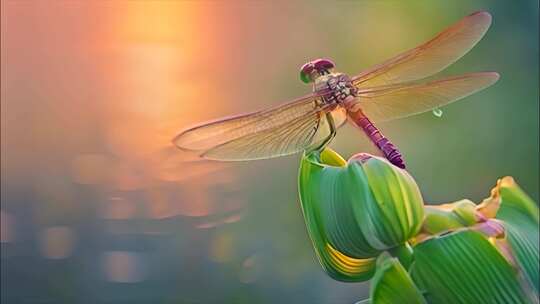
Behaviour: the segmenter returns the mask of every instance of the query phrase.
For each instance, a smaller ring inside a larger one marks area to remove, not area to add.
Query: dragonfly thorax
[[[315,79],[314,84],[314,92],[322,96],[327,103],[340,103],[344,102],[347,98],[356,96],[356,89],[353,85],[349,76],[345,74],[341,73],[328,73],[330,74],[320,75]]]

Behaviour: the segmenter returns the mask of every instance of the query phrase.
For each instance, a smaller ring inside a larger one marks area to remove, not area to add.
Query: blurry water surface
[[[275,105],[310,91],[298,78],[298,67],[316,57],[333,57],[339,70],[352,74],[418,44],[464,16],[482,8],[491,12],[495,19],[490,31],[474,50],[444,73],[451,74],[495,69],[503,76],[495,86],[444,109],[441,119],[430,113],[381,125],[381,130],[399,146],[427,201],[437,203],[467,198],[477,201],[485,197],[498,178],[510,174],[538,201],[538,1],[413,2],[389,1],[338,2],[327,6],[322,2],[277,3],[240,1],[206,2],[143,1],[135,2],[63,1],[26,1],[2,0],[1,107],[1,303],[352,303],[368,296],[368,284],[335,283],[321,271],[307,236],[297,197],[296,178],[299,156],[245,163],[182,162],[187,158],[171,146],[170,139],[184,127],[201,121]],[[360,151],[375,152],[359,131],[349,126],[342,128],[332,146],[346,157]]]

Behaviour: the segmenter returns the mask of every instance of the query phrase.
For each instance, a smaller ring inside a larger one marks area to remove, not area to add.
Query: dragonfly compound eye
[[[315,69],[319,71],[324,70],[329,70],[335,67],[335,65],[331,60],[327,59],[318,59],[313,62]]]
[[[311,76],[311,75],[315,69],[313,62],[308,62],[302,66],[300,72],[300,76],[301,80],[305,83],[308,83],[312,81]]]

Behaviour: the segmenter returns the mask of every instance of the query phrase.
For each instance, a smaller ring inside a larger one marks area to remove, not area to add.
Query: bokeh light
[[[72,228],[59,226],[57,227],[50,227],[43,230],[40,235],[40,247],[42,255],[47,258],[52,259],[63,259],[68,257],[72,254],[76,241],[76,235]]]
[[[135,283],[144,280],[145,275],[145,271],[140,254],[135,252],[121,251],[110,251],[103,254],[102,268],[105,275],[106,280],[118,283]]]

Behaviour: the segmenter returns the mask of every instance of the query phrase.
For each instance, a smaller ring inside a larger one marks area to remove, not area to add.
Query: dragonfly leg
[[[308,150],[308,153],[316,151],[321,152],[330,142],[335,136],[337,132],[336,133],[336,129],[333,117],[332,117],[331,113],[326,113],[326,118],[328,122],[330,133],[322,142],[321,144],[312,149]]]

